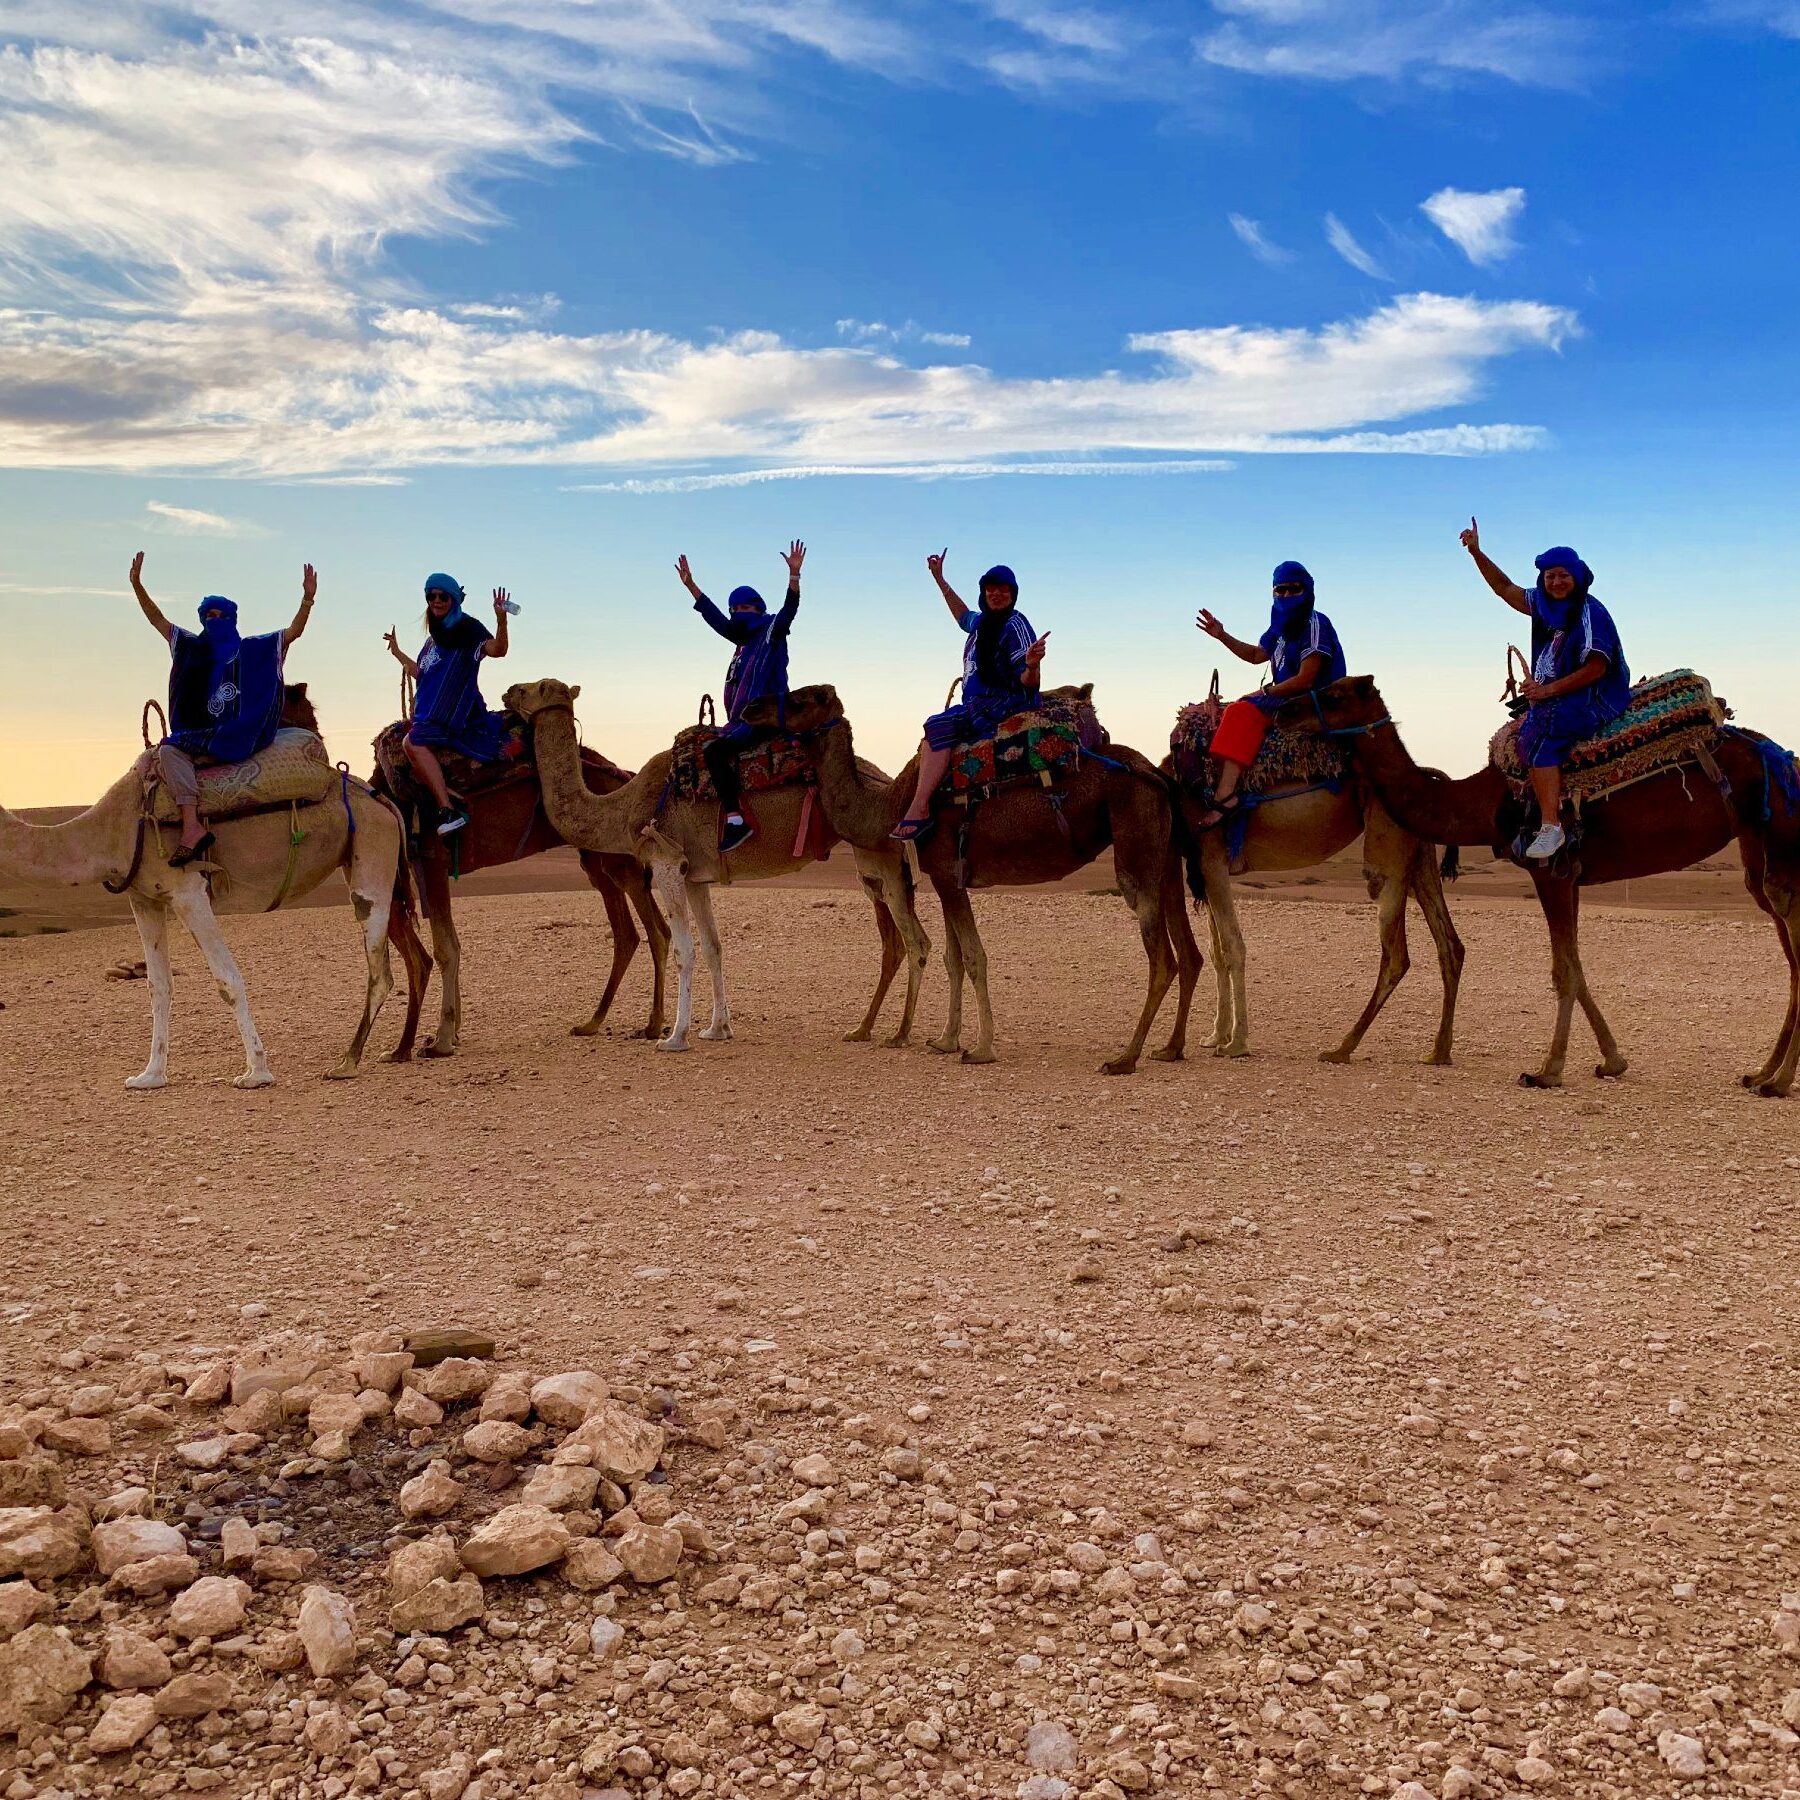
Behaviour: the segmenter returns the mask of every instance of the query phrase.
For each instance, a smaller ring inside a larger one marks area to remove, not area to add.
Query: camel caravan
[[[1373,992],[1325,1061],[1348,1061],[1408,969],[1407,903],[1420,909],[1436,949],[1443,999],[1427,1062],[1448,1064],[1464,953],[1445,896],[1459,846],[1485,845],[1529,871],[1549,932],[1556,1011],[1548,1052],[1523,1085],[1560,1086],[1577,1003],[1595,1034],[1607,1079],[1628,1067],[1582,970],[1577,923],[1582,888],[1693,866],[1737,840],[1749,893],[1773,922],[1790,972],[1785,1014],[1772,1051],[1742,1082],[1760,1096],[1788,1095],[1800,1056],[1800,779],[1792,753],[1744,726],[1693,670],[1632,682],[1618,632],[1579,556],[1564,545],[1538,556],[1533,587],[1517,585],[1483,552],[1474,520],[1460,538],[1493,595],[1531,620],[1532,644],[1483,768],[1460,781],[1412,761],[1372,677],[1354,674],[1305,567],[1286,561],[1274,570],[1268,628],[1244,640],[1202,608],[1198,629],[1270,677],[1255,693],[1183,705],[1159,761],[1110,738],[1087,686],[1042,686],[1048,643],[1025,619],[1011,568],[989,568],[971,606],[950,583],[941,552],[926,567],[963,641],[959,699],[924,721],[917,754],[895,777],[860,756],[837,690],[787,680],[806,545],[791,544],[781,606],[740,585],[720,608],[700,589],[685,556],[675,570],[701,620],[733,647],[722,700],[635,773],[582,744],[575,686],[552,678],[516,683],[490,711],[479,687],[485,661],[507,655],[516,604],[496,588],[493,630],[464,610],[465,590],[443,572],[426,578],[424,640],[416,656],[386,634],[402,672],[402,717],[378,736],[367,781],[329,758],[304,686],[285,681],[286,654],[306,627],[318,586],[309,565],[297,614],[283,630],[243,637],[229,599],[204,598],[197,633],[168,621],[144,586],[141,552],[129,575],[140,608],[172,652],[166,720],[136,766],[85,812],[58,826],[31,825],[0,809],[0,873],[13,882],[102,885],[130,901],[153,1003],[150,1059],[126,1086],[159,1089],[168,1079],[171,914],[191,932],[235,1017],[246,1059],[236,1086],[266,1086],[274,1077],[217,912],[277,911],[343,871],[367,963],[362,1013],[333,1077],[354,1076],[392,982],[390,944],[407,973],[406,1016],[390,1061],[454,1055],[465,1031],[453,890],[458,876],[570,845],[605,906],[614,948],[604,990],[575,1035],[600,1033],[641,943],[648,945],[653,994],[640,1036],[669,1053],[733,1035],[713,886],[783,876],[848,844],[874,918],[879,954],[874,990],[848,1041],[870,1041],[903,966],[905,995],[887,1047],[910,1044],[930,945],[915,906],[917,875],[930,879],[944,918],[949,1013],[929,1048],[978,1065],[996,1058],[987,959],[971,892],[1059,881],[1112,851],[1119,895],[1136,922],[1145,957],[1144,995],[1127,1041],[1100,1066],[1109,1075],[1135,1071],[1171,986],[1175,1024],[1153,1060],[1181,1061],[1203,958],[1189,917],[1189,897],[1206,913],[1215,975],[1214,1054],[1247,1055],[1246,944],[1231,885],[1244,872],[1306,869],[1361,841],[1381,952]],[[711,975],[712,1013],[694,1032],[692,988],[698,958]],[[433,963],[441,981],[436,1034],[417,1043]],[[974,1040],[963,1043],[964,980],[974,993]],[[676,987],[671,1015],[664,976],[672,946]]]

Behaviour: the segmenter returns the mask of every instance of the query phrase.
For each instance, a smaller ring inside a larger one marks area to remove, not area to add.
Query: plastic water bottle
[[[508,616],[515,617],[521,613],[522,609],[519,603],[508,598],[500,603],[502,609]]]

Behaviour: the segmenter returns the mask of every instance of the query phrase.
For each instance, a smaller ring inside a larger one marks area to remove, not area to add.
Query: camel
[[[945,1054],[961,1050],[962,983],[966,972],[974,991],[978,1017],[977,1042],[961,1056],[966,1064],[996,1061],[986,955],[967,890],[972,887],[1033,885],[1070,875],[1113,846],[1120,891],[1139,924],[1148,964],[1148,988],[1136,1029],[1127,1047],[1102,1065],[1102,1072],[1118,1076],[1135,1070],[1150,1026],[1177,971],[1169,917],[1184,913],[1178,869],[1171,852],[1172,816],[1168,789],[1161,774],[1138,752],[1112,744],[1103,762],[1084,755],[1073,776],[1052,791],[1029,781],[1002,787],[968,816],[965,881],[959,877],[959,809],[940,799],[937,829],[916,844],[920,865],[938,893],[946,924],[945,961],[952,995],[946,1029],[929,1047]],[[886,844],[914,789],[916,760],[891,782],[871,773],[854,755],[850,725],[833,687],[796,688],[786,707],[789,723],[813,748],[827,820],[844,840],[863,848]],[[1085,702],[1090,688],[1052,690],[1055,698]]]
[[[653,992],[648,1023],[635,1035],[654,1040],[662,1036],[667,927],[653,899],[645,869],[635,856],[580,851],[581,869],[605,905],[614,953],[606,986],[590,1018],[570,1028],[572,1036],[598,1036],[640,942],[633,909],[641,920],[652,958]],[[455,853],[458,874],[514,862],[563,845],[546,813],[536,772],[529,762],[519,762],[491,784],[460,795],[471,822],[457,835]],[[447,1058],[457,1051],[462,1026],[461,955],[452,906],[450,848],[444,840],[427,831],[409,861],[419,883],[442,983],[438,1029],[418,1052],[425,1057]],[[591,792],[616,792],[630,776],[585,747],[581,753],[583,778]],[[378,766],[370,781],[376,792],[393,798],[384,769]]]
[[[801,825],[807,790],[798,787],[766,789],[753,796],[758,835],[730,854],[718,851],[718,806],[714,800],[665,800],[673,757],[659,751],[633,779],[611,794],[594,794],[580,779],[573,705],[580,688],[549,679],[512,686],[503,704],[527,722],[551,827],[577,848],[609,855],[636,855],[647,862],[669,926],[678,966],[676,1013],[670,1032],[658,1041],[658,1050],[680,1052],[689,1049],[696,936],[713,980],[713,1011],[699,1037],[720,1042],[732,1036],[720,943],[710,890],[716,881],[768,879],[807,867],[812,857],[792,850]],[[863,1018],[845,1040],[863,1043],[871,1038],[886,996],[903,960],[909,968],[901,1021],[887,1045],[898,1048],[909,1042],[929,944],[914,908],[911,872],[899,844],[855,851],[861,883],[874,909],[881,940],[881,964],[875,993]]]
[[[167,932],[171,913],[189,929],[235,1018],[245,1053],[245,1067],[231,1085],[247,1089],[265,1087],[275,1079],[248,1003],[246,984],[214,914],[269,911],[312,890],[335,870],[343,869],[364,941],[367,981],[362,1015],[350,1045],[330,1077],[355,1076],[371,1029],[393,985],[388,948],[390,933],[399,945],[409,978],[409,1017],[393,1061],[409,1055],[430,963],[410,919],[411,899],[401,864],[402,825],[392,806],[351,780],[334,780],[322,800],[212,822],[217,841],[206,862],[170,868],[173,835],[144,818],[144,782],[134,768],[82,814],[58,825],[32,825],[0,807],[0,866],[9,881],[60,886],[100,883],[127,895],[140,935],[152,1000],[152,1039],[149,1060],[124,1086],[137,1091],[166,1086],[172,988]],[[301,689],[289,689],[286,719],[317,729]]]
[[[1436,947],[1443,989],[1439,1022],[1427,1065],[1450,1064],[1455,1007],[1465,952],[1449,914],[1434,847],[1402,829],[1382,806],[1354,779],[1336,793],[1316,788],[1276,789],[1249,813],[1239,873],[1300,869],[1324,862],[1362,836],[1364,880],[1377,903],[1381,958],[1374,989],[1359,1018],[1339,1044],[1319,1054],[1322,1062],[1347,1063],[1409,968],[1405,910],[1409,897],[1418,903]],[[1179,787],[1190,884],[1208,910],[1218,1000],[1211,1045],[1216,1055],[1236,1057],[1248,1054],[1245,943],[1234,899],[1223,831],[1197,829],[1204,803],[1197,794]],[[1180,1056],[1199,962],[1184,915],[1175,942],[1180,971],[1177,1017],[1168,1048]],[[1173,783],[1173,758],[1161,764]]]
[[[1692,764],[1668,769],[1583,804],[1581,841],[1572,872],[1561,859],[1529,868],[1550,935],[1557,1012],[1550,1048],[1540,1069],[1519,1075],[1521,1086],[1560,1087],[1574,1006],[1579,1002],[1602,1052],[1596,1076],[1616,1079],[1629,1066],[1586,982],[1578,949],[1580,889],[1685,868],[1719,852],[1735,835],[1742,854],[1747,890],[1774,923],[1791,974],[1786,1016],[1774,1049],[1758,1069],[1742,1077],[1743,1084],[1762,1097],[1785,1097],[1792,1085],[1800,1044],[1800,963],[1794,935],[1800,926],[1800,814],[1770,775],[1776,748],[1748,733],[1727,728],[1712,749],[1729,791],[1727,795]],[[1502,855],[1517,826],[1509,781],[1491,765],[1461,780],[1449,780],[1413,763],[1372,679],[1359,675],[1319,690],[1316,727],[1344,737],[1360,775],[1401,826],[1432,842],[1490,845]],[[1314,715],[1310,696],[1304,708],[1285,708],[1278,718],[1301,729]]]

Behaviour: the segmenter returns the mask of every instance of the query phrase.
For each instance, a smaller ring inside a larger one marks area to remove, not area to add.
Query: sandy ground
[[[1359,1009],[1374,971],[1373,909],[1340,877],[1291,897],[1245,892],[1254,1055],[1100,1077],[1095,1066],[1126,1037],[1143,966],[1124,909],[1100,893],[982,895],[1003,1061],[991,1068],[839,1041],[873,982],[874,932],[856,894],[743,888],[720,896],[738,1041],[668,1057],[623,1035],[645,1015],[648,979],[634,970],[609,1037],[575,1040],[607,961],[604,920],[584,892],[461,896],[467,1014],[461,1056],[325,1083],[361,995],[347,914],[321,909],[230,923],[280,1085],[236,1093],[236,1038],[190,944],[178,943],[172,1087],[152,1096],[122,1090],[148,1045],[147,990],[101,977],[136,941],[119,926],[0,943],[0,1407],[57,1406],[110,1357],[182,1359],[274,1329],[471,1324],[538,1371],[577,1366],[730,1400],[743,1424],[725,1451],[681,1450],[675,1488],[753,1566],[776,1556],[796,1586],[781,1620],[658,1586],[618,1600],[631,1656],[552,1692],[562,1737],[537,1703],[448,1713],[373,1786],[416,1794],[426,1764],[501,1749],[471,1794],[1007,1794],[1201,1793],[1475,1795],[1800,1794],[1800,1621],[1795,1398],[1800,1112],[1735,1085],[1773,1040],[1786,987],[1775,942],[1721,869],[1687,877],[1702,906],[1591,906],[1584,918],[1588,972],[1633,1067],[1603,1086],[1579,1034],[1563,1093],[1518,1090],[1549,1029],[1547,953],[1535,910],[1498,895],[1505,872],[1465,882],[1452,902],[1469,951],[1453,1070],[1419,1067],[1436,1011],[1435,965],[1414,916],[1415,971],[1350,1067],[1315,1061]],[[48,1762],[0,1753],[0,1795],[104,1787],[84,1699]],[[359,1749],[267,1762],[214,1758],[230,1793],[343,1793]],[[792,1461],[821,1452],[842,1465],[814,1575],[776,1506],[808,1490]],[[823,1704],[832,1727],[808,1750],[726,1699],[750,1666],[786,1707]],[[894,1476],[858,1419],[894,1420],[928,1471]],[[133,1782],[190,1767],[202,1740],[184,1726]],[[1073,1763],[1026,1759],[1033,1724],[1067,1727]],[[641,1762],[579,1758],[601,1731],[644,1748]],[[861,1642],[854,1684],[822,1646],[846,1629]],[[669,1734],[692,1731],[708,1748],[690,1785]],[[933,960],[918,1035],[942,1021],[943,973]],[[510,1649],[496,1631],[457,1670]],[[882,1565],[827,1566],[864,1543]],[[282,1678],[309,1707],[333,1689]]]

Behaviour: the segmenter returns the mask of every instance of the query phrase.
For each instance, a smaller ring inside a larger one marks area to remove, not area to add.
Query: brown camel
[[[571,1028],[573,1036],[597,1036],[640,943],[632,909],[641,919],[652,959],[653,993],[648,1024],[636,1035],[654,1040],[662,1035],[667,928],[651,894],[647,872],[636,856],[580,851],[581,868],[606,908],[614,952],[606,986],[590,1019]],[[471,821],[456,837],[457,874],[508,864],[564,844],[548,819],[535,766],[525,759],[509,765],[488,784],[459,794]],[[420,886],[442,982],[438,1031],[418,1052],[425,1057],[450,1057],[458,1048],[462,1023],[460,947],[452,906],[451,848],[432,832],[423,832],[409,861]],[[581,752],[582,776],[591,792],[606,794],[622,788],[631,777],[585,746]],[[384,769],[378,766],[371,780],[377,792],[393,797]]]
[[[1579,1002],[1603,1054],[1596,1075],[1616,1078],[1628,1065],[1587,985],[1578,950],[1579,889],[1685,868],[1715,854],[1736,836],[1750,894],[1774,922],[1791,973],[1788,1006],[1777,1044],[1761,1067],[1741,1079],[1760,1096],[1786,1096],[1792,1084],[1800,1042],[1800,962],[1794,937],[1800,918],[1800,816],[1780,791],[1752,734],[1727,729],[1712,750],[1730,791],[1727,798],[1693,763],[1670,769],[1583,804],[1582,837],[1573,875],[1558,865],[1531,865],[1530,872],[1550,932],[1557,1015],[1549,1051],[1540,1070],[1519,1076],[1522,1086],[1560,1086],[1574,1006]],[[1407,752],[1372,679],[1359,675],[1319,690],[1319,719],[1327,731],[1344,733],[1359,773],[1398,822],[1424,839],[1452,844],[1487,844],[1503,855],[1518,825],[1507,777],[1491,766],[1455,782],[1418,767]],[[1277,717],[1301,729],[1314,714],[1310,698],[1304,709],[1290,708]]]
[[[938,893],[946,924],[945,959],[951,994],[947,1029],[930,1047],[946,1054],[960,1049],[962,980],[966,971],[974,989],[978,1019],[977,1043],[962,1055],[966,1063],[995,1061],[986,956],[967,887],[1034,885],[1071,875],[1113,846],[1120,891],[1139,924],[1149,968],[1147,994],[1129,1046],[1101,1066],[1108,1075],[1134,1071],[1151,1025],[1176,972],[1169,916],[1185,914],[1178,866],[1171,852],[1172,815],[1168,790],[1160,773],[1138,752],[1113,744],[1105,753],[1116,768],[1084,756],[1073,776],[1050,791],[1030,781],[1002,787],[967,817],[966,886],[958,868],[963,811],[945,798],[936,804],[937,829],[916,845],[921,867]],[[850,726],[833,687],[795,689],[788,702],[788,722],[813,748],[822,798],[832,829],[855,846],[886,845],[914,790],[916,759],[891,782],[872,776],[854,755]],[[1066,700],[1086,700],[1089,688],[1052,690]]]
[[[814,858],[794,851],[808,791],[797,786],[763,790],[752,797],[759,832],[747,844],[729,853],[719,852],[717,801],[668,800],[672,754],[659,751],[633,779],[612,794],[595,794],[580,780],[573,703],[580,690],[552,679],[509,687],[503,705],[528,723],[550,823],[563,839],[583,849],[614,855],[634,855],[648,862],[668,923],[678,963],[676,1019],[658,1049],[686,1051],[691,1023],[695,936],[709,964],[714,994],[711,1023],[698,1035],[718,1041],[732,1037],[720,942],[709,889],[718,880],[765,880],[806,867]],[[898,844],[855,852],[862,885],[874,908],[881,939],[881,964],[876,991],[860,1024],[846,1035],[848,1041],[867,1041],[901,962],[908,964],[906,997],[899,1025],[889,1044],[904,1045],[909,1039],[929,945],[914,909],[911,874]]]
[[[1381,958],[1375,986],[1358,1020],[1337,1046],[1320,1053],[1324,1062],[1347,1063],[1409,968],[1405,910],[1409,897],[1418,903],[1437,949],[1443,991],[1439,1022],[1427,1064],[1450,1063],[1456,1000],[1465,953],[1450,916],[1434,847],[1402,829],[1354,778],[1337,792],[1301,786],[1275,789],[1249,813],[1238,873],[1294,870],[1322,863],[1362,837],[1364,880],[1377,903]],[[1206,801],[1190,789],[1179,788],[1190,884],[1208,910],[1217,987],[1217,1010],[1211,1044],[1215,1054],[1234,1057],[1248,1054],[1245,943],[1233,895],[1224,831],[1197,829]],[[1177,1017],[1165,1058],[1181,1055],[1199,962],[1184,916],[1175,941],[1180,970]],[[1165,759],[1162,770],[1174,781],[1173,759]]]
[[[263,1087],[275,1080],[248,1004],[245,982],[215,917],[216,911],[267,912],[310,891],[334,871],[343,870],[364,941],[367,975],[363,1013],[350,1045],[331,1075],[342,1079],[356,1074],[374,1020],[393,985],[388,950],[390,934],[399,945],[409,975],[409,1017],[396,1058],[407,1055],[430,964],[409,916],[410,898],[401,857],[402,823],[390,804],[354,781],[333,781],[321,800],[213,821],[216,841],[205,862],[171,868],[176,833],[144,818],[144,778],[134,767],[85,812],[56,826],[31,826],[0,807],[0,866],[9,881],[61,886],[99,883],[126,894],[140,933],[153,1007],[152,1046],[146,1068],[125,1082],[132,1089],[166,1086],[172,987],[167,938],[170,913],[188,927],[235,1017],[245,1053],[245,1070],[232,1081],[239,1088]],[[288,690],[284,721],[318,729],[302,685]]]

